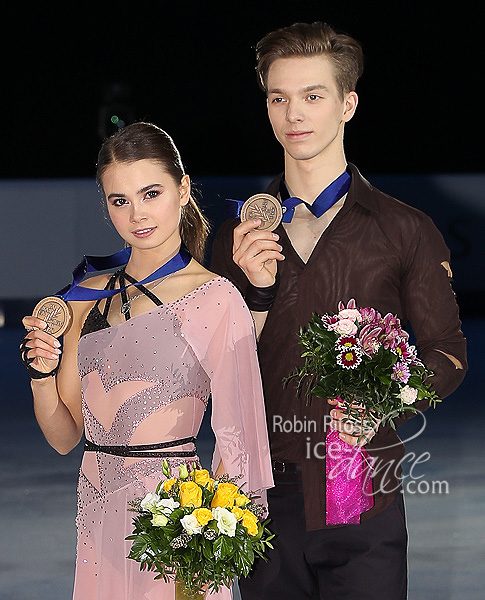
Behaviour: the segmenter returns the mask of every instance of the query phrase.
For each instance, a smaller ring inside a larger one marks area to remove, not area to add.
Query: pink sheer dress
[[[216,441],[212,464],[214,471],[222,458],[227,473],[231,476],[241,474],[248,490],[263,492],[273,485],[261,381],[252,318],[239,292],[227,279],[216,277],[175,302],[157,306],[116,326],[107,326],[82,336],[79,343],[78,362],[82,385],[82,401],[86,438],[98,445],[142,445],[177,440],[197,435],[210,394],[212,398],[212,426]],[[74,600],[161,600],[174,598],[174,584],[154,579],[154,574],[139,570],[139,564],[127,558],[131,543],[124,538],[132,533],[133,513],[128,510],[128,501],[154,491],[162,476],[162,458],[129,458],[88,450],[84,454],[79,476],[77,525],[78,537]],[[189,459],[175,456],[167,459],[174,473],[181,462],[198,461],[197,457]],[[195,445],[189,443],[167,450],[174,451],[193,450]],[[232,598],[232,591],[225,588],[213,598]]]

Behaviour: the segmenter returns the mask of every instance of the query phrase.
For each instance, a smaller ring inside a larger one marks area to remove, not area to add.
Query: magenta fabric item
[[[247,490],[260,491],[264,501],[265,491],[273,482],[263,397],[252,317],[238,290],[224,278],[217,277],[177,301],[156,307],[117,325],[84,335],[79,342],[78,361],[82,385],[82,403],[86,437],[99,445],[133,445],[158,443],[197,435],[210,394],[212,398],[212,426],[216,441],[212,466],[215,471],[221,459],[230,478],[240,474]],[[174,600],[174,584],[154,579],[154,573],[141,571],[138,563],[127,558],[131,543],[124,538],[132,533],[134,513],[129,511],[128,501],[154,491],[162,476],[162,458],[127,458],[91,451],[84,454],[79,476],[77,525],[78,537],[74,600]],[[200,460],[174,457],[167,459],[175,477],[180,463]],[[220,593],[208,596],[225,600],[232,597],[231,589],[223,588]],[[193,444],[185,444],[169,450],[193,450]]]
[[[372,472],[372,460],[365,448],[358,446],[351,446],[340,439],[338,431],[331,429],[327,432],[326,441],[326,525],[353,524],[359,524],[361,513],[370,510],[374,505],[371,474]]]

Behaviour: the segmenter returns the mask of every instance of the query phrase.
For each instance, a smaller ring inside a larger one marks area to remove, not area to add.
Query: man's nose
[[[302,107],[300,103],[296,102],[289,102],[287,108],[286,119],[290,122],[294,123],[295,122],[300,122],[304,120],[304,115]]]

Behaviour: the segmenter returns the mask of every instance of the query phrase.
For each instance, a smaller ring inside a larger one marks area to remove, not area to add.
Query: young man
[[[404,324],[410,321],[424,364],[434,372],[433,386],[442,399],[459,385],[466,371],[466,352],[456,302],[450,283],[449,252],[442,237],[428,216],[374,189],[345,158],[343,142],[345,124],[353,118],[357,105],[356,83],[362,72],[362,51],[357,41],[320,23],[298,24],[267,34],[257,45],[257,71],[267,98],[268,115],[276,137],[284,149],[284,172],[269,185],[267,192],[282,200],[294,196],[304,201],[296,206],[291,222],[281,224],[273,233],[257,229],[260,221],[227,220],[220,229],[213,245],[213,270],[231,279],[243,292],[254,317],[259,337],[259,354],[266,401],[275,483],[269,494],[269,510],[277,541],[268,563],[260,563],[250,578],[239,582],[244,600],[309,599],[401,600],[407,597],[407,536],[402,495],[399,482],[404,447],[393,429],[383,426],[367,435],[366,451],[375,459],[373,508],[362,514],[358,525],[326,526],[325,450],[321,447],[326,434],[327,415],[331,415],[342,439],[351,445],[359,444],[359,430],[347,430],[340,411],[316,397],[308,407],[292,386],[283,389],[282,381],[301,363],[297,334],[314,313],[336,313],[338,302],[354,298],[358,306],[371,306],[383,314],[396,313]],[[426,403],[420,402],[417,407],[424,411]]]

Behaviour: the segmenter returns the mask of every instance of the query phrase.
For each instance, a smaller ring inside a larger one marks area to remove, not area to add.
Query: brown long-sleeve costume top
[[[463,379],[466,369],[466,344],[461,330],[458,309],[446,266],[451,256],[439,231],[427,215],[373,188],[361,175],[355,166],[349,165],[353,178],[343,206],[322,235],[306,264],[300,259],[281,224],[277,230],[286,260],[278,263],[281,283],[275,302],[268,315],[259,342],[259,356],[264,388],[272,459],[301,463],[307,530],[325,529],[325,451],[321,443],[325,438],[331,407],[324,399],[314,398],[308,407],[303,397],[297,397],[293,384],[284,388],[282,381],[303,361],[297,335],[301,326],[305,326],[314,312],[321,314],[337,312],[339,300],[346,304],[353,297],[359,307],[373,307],[384,315],[390,312],[397,315],[404,327],[409,321],[415,336],[421,359],[435,373],[431,384],[442,399],[455,390]],[[394,429],[382,426],[366,448],[375,460],[373,477],[374,507],[361,516],[361,521],[370,518],[389,505],[399,490],[400,462],[404,455],[404,446]],[[244,293],[248,280],[232,258],[233,230],[240,220],[230,218],[221,225],[213,244],[211,269],[228,278]],[[277,197],[281,175],[269,185],[267,192]],[[461,362],[463,369],[458,369],[443,353],[450,354]],[[422,410],[427,409],[427,401],[422,401],[415,406]]]

